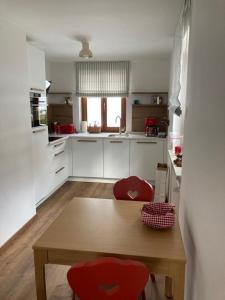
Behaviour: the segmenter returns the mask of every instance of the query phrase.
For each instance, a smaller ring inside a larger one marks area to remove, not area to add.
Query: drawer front
[[[59,153],[61,151],[65,150],[66,142],[66,140],[65,140],[58,142],[52,145],[52,150],[51,148],[52,154]]]
[[[50,172],[51,170],[51,172],[55,171],[61,167],[62,166],[63,166],[67,165],[66,158],[66,156],[65,149],[61,149],[63,150],[59,150],[53,154],[52,153],[51,161],[52,159],[51,164]]]
[[[52,182],[52,190],[56,188],[56,187],[60,185],[67,179],[68,175],[68,167],[64,165],[65,166],[62,166],[58,168],[50,174],[50,175]]]

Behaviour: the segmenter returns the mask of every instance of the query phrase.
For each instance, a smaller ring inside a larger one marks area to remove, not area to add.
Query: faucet
[[[120,135],[122,131],[121,124],[121,118],[118,114],[115,119],[115,123],[117,123],[118,118],[120,120],[119,133]]]

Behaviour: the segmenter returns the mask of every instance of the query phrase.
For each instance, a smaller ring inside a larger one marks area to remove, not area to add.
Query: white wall
[[[131,62],[130,89],[131,93],[134,92],[168,92],[169,88],[170,61],[170,57],[162,59],[159,58],[143,59],[135,60]],[[139,99],[141,104],[146,104],[151,103],[151,95],[130,95],[127,100],[127,131],[131,131],[132,127],[132,106],[134,99]]]
[[[187,255],[186,300],[225,300],[225,215],[225,94],[225,35],[221,34],[225,27],[225,2],[220,0],[192,0],[193,10],[190,38],[190,49],[187,94],[187,111],[185,123],[184,148],[184,159],[180,211],[180,222]]]
[[[166,58],[155,58],[143,59],[135,60],[131,61],[131,82],[130,87],[131,91],[154,92],[164,92],[168,91],[169,87],[169,83],[170,61],[170,57]]]
[[[51,90],[49,91],[54,92],[74,92],[75,88],[75,67],[73,62],[53,62],[47,61],[46,68],[46,79],[52,81]],[[49,98],[50,102],[59,103],[63,101],[63,96],[51,95]]]
[[[168,92],[169,87],[170,57],[166,58],[161,58],[143,59],[135,60],[131,61],[130,91],[153,92]],[[47,76],[46,78],[53,81],[53,84],[50,91],[66,91],[73,92],[75,89],[75,68],[74,63],[66,62],[52,62],[48,61],[46,67],[46,72]],[[131,95],[128,99],[127,104],[127,130],[130,131],[131,129],[131,122],[132,106],[133,100],[138,98],[143,103],[150,103],[150,96]],[[51,95],[47,97],[49,103],[63,103],[64,99],[64,95]],[[75,120],[78,126],[77,118],[80,116],[79,110],[80,112],[78,100],[74,97],[73,101],[74,103],[74,110]]]
[[[1,42],[0,53],[0,89],[1,93],[0,98],[0,246],[3,244],[25,224],[29,219],[35,215],[34,193],[32,176],[31,137],[31,127],[27,71],[27,53],[26,38],[25,34],[9,23],[0,19],[0,38]]]

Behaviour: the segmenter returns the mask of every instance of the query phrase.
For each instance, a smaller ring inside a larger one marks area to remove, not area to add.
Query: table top
[[[87,198],[74,198],[65,209],[35,243],[33,249],[60,250],[69,250],[83,252],[99,253],[103,255],[118,255],[133,256],[143,258],[152,258],[185,262],[185,255],[180,231],[178,221],[173,228],[165,230],[159,230],[153,229],[143,224],[140,219],[143,202],[105,199]]]

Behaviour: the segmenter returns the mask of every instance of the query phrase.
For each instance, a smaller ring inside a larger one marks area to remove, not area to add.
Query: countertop
[[[177,158],[175,154],[172,150],[168,150],[168,151],[172,165],[173,165],[174,171],[177,178],[181,178],[182,174],[182,167],[177,167],[174,162],[175,159]]]
[[[128,136],[121,134],[123,135],[110,136],[111,134],[115,134],[114,133],[99,133],[95,134],[89,133],[83,133],[65,134],[55,134],[51,133],[53,134],[49,134],[49,136],[54,137],[59,137],[66,138],[70,137],[79,138],[92,138],[115,139],[129,139],[127,140],[135,139],[139,139],[144,140],[142,139],[151,140],[155,140],[159,141],[160,140],[165,141],[166,139],[167,138],[151,137],[146,137],[144,133],[127,133],[129,134]],[[52,143],[58,142],[56,141],[58,140],[51,142]]]

